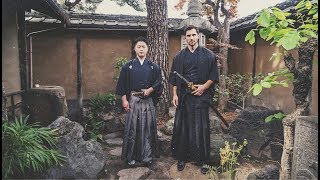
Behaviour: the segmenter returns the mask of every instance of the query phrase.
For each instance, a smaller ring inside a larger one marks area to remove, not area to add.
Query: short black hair
[[[141,36],[137,37],[134,41],[134,48],[138,42],[141,41],[145,42],[147,45],[148,47],[148,43],[147,39]]]
[[[195,29],[197,33],[198,34],[199,34],[199,30],[198,27],[197,27],[193,25],[188,25],[184,30],[184,35],[186,35],[186,32],[190,30]]]

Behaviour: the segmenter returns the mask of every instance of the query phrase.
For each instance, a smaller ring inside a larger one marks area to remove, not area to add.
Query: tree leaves
[[[287,116],[281,112],[278,113],[274,114],[269,116],[265,118],[265,122],[268,123],[274,120],[280,120],[280,121],[285,117]]]
[[[251,31],[246,35],[245,40],[245,41],[249,41],[249,42],[251,45],[255,43],[255,32],[253,30],[249,30]]]
[[[253,95],[256,96],[261,93],[262,89],[262,85],[260,84],[255,84],[253,87]]]
[[[258,17],[257,19],[257,23],[261,26],[264,27],[268,27],[270,24],[270,14],[268,10],[266,9],[264,9]]]

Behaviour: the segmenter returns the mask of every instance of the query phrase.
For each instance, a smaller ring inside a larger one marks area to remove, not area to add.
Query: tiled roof
[[[98,28],[102,30],[104,29],[108,30],[117,29],[121,30],[123,29],[127,30],[142,29],[147,29],[147,18],[144,16],[119,15],[92,14],[72,13],[69,14],[70,20],[70,25],[67,26],[67,28],[88,28],[86,29],[94,28]],[[26,22],[35,23],[61,23],[61,21],[52,18],[48,16],[42,15],[35,13],[26,13],[26,19],[25,17]],[[169,30],[173,30],[173,27],[175,27],[184,19],[170,18],[168,20],[169,24],[168,25]]]
[[[251,15],[247,16],[232,22],[230,26],[230,31],[234,31],[243,29],[250,28],[257,26],[257,24],[255,18],[261,11],[256,13],[255,13]],[[295,9],[295,5],[298,4],[299,0],[287,0],[287,1],[280,3],[274,6],[282,10],[289,12],[293,11]]]
[[[68,25],[69,23],[69,16],[68,12],[61,7],[56,1],[57,0],[29,0],[25,1],[22,1],[26,11],[36,10],[37,11],[42,13],[59,20],[60,24],[62,20],[62,22]],[[43,21],[45,18],[43,19],[39,19],[39,21]]]

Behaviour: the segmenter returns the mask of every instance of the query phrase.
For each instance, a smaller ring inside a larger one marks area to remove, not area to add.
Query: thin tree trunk
[[[295,65],[295,61],[291,53],[284,57],[284,61],[287,68],[294,74],[293,91],[294,100],[296,105],[296,110],[283,120],[284,130],[284,143],[283,152],[281,160],[281,164],[280,177],[281,180],[286,180],[291,178],[292,166],[293,151],[294,139],[294,134],[295,120],[297,116],[305,116],[309,115],[310,111],[310,100],[308,96],[312,88],[312,64],[313,58],[317,45],[317,41],[314,39],[309,39],[307,42],[302,44],[298,50],[299,54],[299,60],[296,68]]]
[[[226,93],[227,91],[226,82],[226,78],[228,74],[228,64],[227,60],[228,56],[228,47],[222,46],[220,46],[219,50],[219,54],[221,58],[219,59],[221,64],[222,65],[220,70],[219,85],[219,90],[221,93],[219,94],[218,107],[221,112],[224,112],[226,108],[227,101],[229,97],[230,96]],[[230,32],[229,34],[230,26],[230,19],[229,17],[225,17],[224,23],[222,27],[219,29],[218,34],[218,40],[217,38],[218,43],[227,44],[229,44],[230,40]]]
[[[158,104],[158,113],[162,116],[167,116],[168,114],[170,102],[170,94],[168,80],[168,28],[167,1],[160,0],[146,0],[147,14],[147,24],[148,22],[147,35],[148,39],[150,48],[149,49],[149,57],[156,63],[160,66],[163,80],[164,90],[160,100]]]

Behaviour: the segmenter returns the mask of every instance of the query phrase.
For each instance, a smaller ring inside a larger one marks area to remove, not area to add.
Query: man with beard
[[[216,56],[213,52],[206,48],[199,46],[198,42],[199,36],[199,31],[197,27],[190,25],[185,29],[184,34],[186,38],[187,47],[178,52],[173,61],[171,72],[169,78],[169,83],[173,85],[173,97],[172,102],[176,109],[172,140],[171,145],[171,149],[173,157],[178,160],[177,169],[181,172],[185,166],[185,162],[189,160],[194,161],[200,165],[201,165],[201,173],[206,174],[208,170],[206,165],[210,157],[210,136],[209,113],[209,106],[212,100],[214,89],[214,84],[218,82],[218,72]],[[194,83],[194,87],[193,91],[184,80],[177,76],[177,73],[183,76],[188,81]]]
[[[128,62],[122,67],[117,84],[116,93],[121,96],[122,104],[127,113],[126,116],[126,121],[124,133],[124,139],[122,149],[122,154],[121,159],[126,161],[130,165],[134,165],[136,161],[149,165],[151,164],[154,157],[159,157],[158,146],[155,106],[157,99],[162,94],[162,80],[160,68],[159,66],[146,57],[148,51],[148,47],[146,39],[142,37],[138,37],[134,43],[134,49],[137,57]]]

